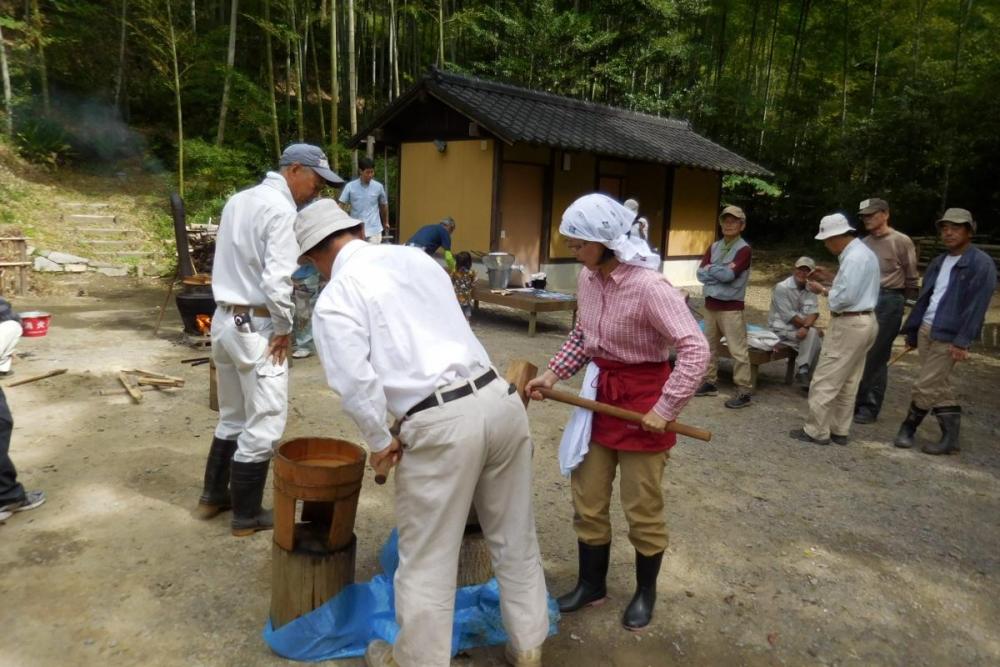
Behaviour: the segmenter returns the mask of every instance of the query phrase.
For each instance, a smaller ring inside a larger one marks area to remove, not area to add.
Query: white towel
[[[588,452],[592,425],[593,412],[587,409],[576,407],[573,412],[564,430],[559,449],[559,461],[561,473],[566,477],[578,466]],[[590,362],[586,369],[582,386],[579,396],[586,399],[595,400],[597,392],[597,381],[600,371],[596,364]]]

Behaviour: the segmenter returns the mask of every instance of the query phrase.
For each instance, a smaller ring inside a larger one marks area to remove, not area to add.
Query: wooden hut
[[[356,147],[372,139],[378,152],[395,153],[399,160],[397,220],[400,240],[405,241],[420,227],[450,215],[458,224],[453,243],[454,250],[507,251],[531,271],[546,271],[551,287],[573,287],[578,268],[558,233],[561,213],[576,197],[598,190],[619,199],[636,198],[650,223],[650,243],[664,257],[663,273],[677,285],[692,284],[700,256],[716,237],[723,173],[769,176],[771,172],[695,133],[686,121],[658,117],[433,69],[384,110],[349,142]]]

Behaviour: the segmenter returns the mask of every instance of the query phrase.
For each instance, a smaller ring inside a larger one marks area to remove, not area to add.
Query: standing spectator
[[[927,269],[919,297],[903,328],[907,348],[918,348],[921,367],[912,391],[909,411],[894,441],[895,447],[912,448],[916,430],[929,411],[933,410],[941,429],[941,440],[921,448],[924,453],[936,455],[959,452],[961,411],[949,382],[950,374],[956,362],[967,359],[969,347],[980,331],[997,283],[995,263],[988,254],[970,244],[977,225],[967,209],[951,208],[936,222],[947,251],[933,260]]]
[[[635,220],[632,225],[631,232],[638,235],[641,239],[648,242],[649,236],[649,223],[647,218],[639,214],[639,202],[633,198],[629,198],[622,204],[636,216]]]
[[[264,510],[261,504],[273,448],[283,433],[287,416],[288,368],[286,356],[290,346],[293,323],[292,275],[297,268],[298,253],[293,228],[298,209],[312,201],[326,184],[338,186],[344,182],[330,168],[322,149],[308,144],[294,144],[286,148],[280,160],[280,172],[269,172],[260,184],[231,196],[223,209],[214,257],[212,286],[217,308],[212,319],[212,354],[218,373],[219,420],[206,462],[203,492],[194,515],[207,520],[232,506],[231,533],[238,538],[272,528],[271,510]]]
[[[455,269],[455,260],[451,252],[451,238],[456,228],[456,222],[450,217],[446,217],[438,223],[423,226],[407,241],[406,245],[423,249],[429,255],[434,256],[439,248],[443,249],[445,262],[450,272]]]
[[[12,362],[14,350],[23,332],[20,316],[5,299],[0,298],[0,376],[6,376],[12,374]]]
[[[292,275],[294,315],[293,325],[294,343],[293,358],[305,358],[311,355],[313,339],[311,325],[312,312],[319,293],[323,286],[319,273],[312,264],[308,263],[300,266]]]
[[[821,349],[821,335],[815,324],[818,318],[818,297],[806,288],[808,277],[815,268],[815,263],[811,258],[803,256],[796,261],[794,270],[791,275],[774,287],[768,319],[768,326],[780,339],[783,344],[797,351],[796,362],[796,381],[800,386],[808,387],[810,371]]]
[[[467,321],[471,319],[472,305],[472,294],[477,274],[472,269],[472,258],[470,253],[462,251],[455,256],[456,269],[450,273],[457,299],[462,309]]]
[[[878,302],[874,311],[879,329],[878,335],[866,358],[865,366],[855,402],[853,423],[868,424],[876,421],[882,405],[887,384],[888,366],[893,342],[899,332],[906,298],[915,298],[918,292],[919,278],[915,248],[911,239],[906,235],[892,228],[889,223],[890,213],[889,204],[883,199],[871,198],[860,202],[858,214],[869,234],[862,240],[876,255],[879,261],[881,278]]]
[[[45,494],[42,490],[28,491],[18,482],[16,469],[9,455],[10,444],[13,427],[13,418],[3,390],[0,388],[0,521],[7,519],[14,513],[30,510],[39,506],[45,502]]]
[[[733,361],[733,377],[737,392],[735,396],[725,402],[727,408],[742,408],[751,405],[752,382],[746,331],[745,306],[744,300],[750,273],[751,248],[740,236],[746,225],[746,218],[742,209],[736,206],[726,206],[719,217],[723,238],[712,244],[703,257],[696,276],[704,284],[705,306],[705,334],[710,344],[712,353],[706,376],[695,396],[717,396],[717,381],[718,361],[722,347],[721,337],[725,337],[727,346]]]
[[[827,445],[832,441],[839,445],[847,445],[853,411],[854,399],[864,366],[864,358],[876,338],[878,325],[873,312],[877,302],[880,276],[877,256],[861,241],[853,237],[854,231],[841,213],[822,218],[816,240],[822,240],[829,251],[838,257],[840,266],[829,289],[812,279],[807,284],[809,291],[827,296],[832,319],[809,390],[809,416],[804,427],[790,432],[791,437],[804,442]]]
[[[367,156],[358,159],[359,177],[351,181],[343,188],[339,200],[345,210],[355,218],[363,221],[365,226],[364,231],[366,241],[376,245],[381,244],[383,232],[388,224],[388,201],[385,187],[378,181],[374,180],[375,168],[373,160]]]

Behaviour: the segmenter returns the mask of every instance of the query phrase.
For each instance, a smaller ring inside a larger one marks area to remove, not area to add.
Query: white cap
[[[333,199],[323,198],[315,201],[304,208],[299,212],[294,225],[295,236],[298,243],[300,256],[306,253],[331,234],[363,224],[361,220],[351,218]]]
[[[639,204],[637,200],[631,198],[624,201],[623,205],[631,211],[637,214],[639,210]]]
[[[846,217],[839,213],[824,216],[820,221],[819,232],[814,238],[818,240],[824,240],[831,237],[844,234],[851,233],[855,231],[850,225]]]

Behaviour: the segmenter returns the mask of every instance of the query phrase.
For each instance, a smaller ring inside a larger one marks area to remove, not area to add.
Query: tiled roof
[[[693,131],[687,122],[644,114],[443,71],[433,68],[414,87],[382,112],[371,125],[350,141],[354,145],[404,109],[421,89],[479,124],[488,131],[509,144],[521,142],[663,164],[695,167],[721,172],[763,176],[772,175],[768,170],[728,150]]]

